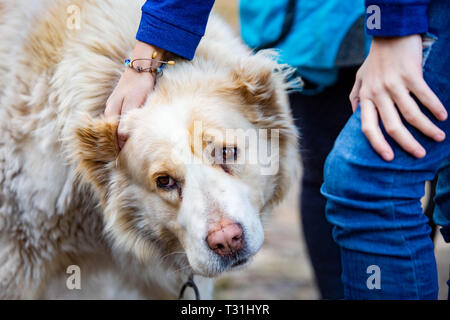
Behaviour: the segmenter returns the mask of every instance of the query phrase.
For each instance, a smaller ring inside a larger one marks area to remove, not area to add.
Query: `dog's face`
[[[215,276],[224,271],[245,264],[260,248],[264,239],[262,218],[282,196],[296,165],[296,134],[286,106],[284,93],[274,77],[271,69],[245,78],[245,73],[234,73],[216,81],[199,81],[196,85],[178,86],[168,73],[166,80],[161,82],[142,108],[132,111],[123,119],[130,137],[119,153],[115,133],[116,123],[103,120],[89,121],[77,131],[80,162],[79,172],[95,185],[101,196],[107,230],[118,244],[144,260],[156,254],[165,262],[175,264],[178,269],[206,276]]]

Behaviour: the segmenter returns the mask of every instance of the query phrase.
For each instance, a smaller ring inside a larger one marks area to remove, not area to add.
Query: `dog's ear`
[[[111,176],[112,169],[116,166],[116,160],[119,153],[119,149],[116,132],[118,123],[115,121],[108,121],[104,119],[94,119],[88,117],[83,121],[83,125],[75,129],[74,145],[75,153],[74,155],[78,163],[77,172],[83,179],[93,184],[103,197]]]
[[[273,78],[273,70],[268,65],[259,65],[252,61],[252,58],[249,58],[247,63],[241,65],[236,69],[232,71],[232,78],[235,92],[239,94],[245,104],[258,107],[258,111],[262,112],[263,115],[273,111],[275,112],[278,108],[276,101],[277,98],[276,85]]]
[[[273,203],[280,202],[285,196],[292,183],[296,183],[299,176],[299,166],[297,138],[298,133],[292,119],[287,92],[291,88],[301,85],[301,79],[292,79],[293,69],[279,64],[268,54],[262,52],[249,57],[239,63],[232,73],[233,85],[232,90],[236,96],[241,98],[243,110],[248,120],[258,128],[268,129],[268,138],[270,139],[271,129],[277,129],[279,134],[279,170],[276,176],[277,185],[273,198],[268,202]]]
[[[269,50],[264,50],[254,55],[247,56],[237,63],[232,69],[231,75],[232,81],[232,89],[227,91],[241,98],[242,105],[245,106],[244,111],[249,119],[256,124],[260,123],[263,127],[275,122],[276,126],[286,124],[291,119],[290,114],[289,102],[287,96],[287,91],[301,86],[301,79],[293,77],[295,70],[287,65],[280,65],[277,61],[277,54]]]

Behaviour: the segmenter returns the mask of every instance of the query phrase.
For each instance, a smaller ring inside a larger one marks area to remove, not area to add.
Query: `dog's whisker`
[[[172,272],[177,273],[175,272],[180,272],[188,268],[192,268],[191,267],[188,263],[187,265],[182,267],[178,269],[173,270]]]
[[[177,272],[188,269],[192,269],[192,267],[189,263],[185,263],[184,265],[184,267],[182,263],[179,264],[183,266],[179,268],[174,270],[174,272]]]
[[[181,251],[176,251],[167,254],[162,257],[161,258],[157,265],[159,267],[166,263],[168,258],[171,256],[178,255],[183,255],[187,256],[185,252]],[[177,272],[170,270],[175,266],[180,264],[175,260],[173,260],[167,267],[168,272],[170,273]],[[182,267],[185,268],[185,267],[186,266]],[[188,265],[189,267],[189,264]]]
[[[159,265],[161,265],[166,262],[167,259],[172,256],[177,255],[183,255],[187,256],[185,252],[184,252],[178,251],[180,252],[174,252],[167,254],[162,257],[160,263],[159,261]],[[176,262],[174,261],[173,261],[171,266]]]
[[[181,254],[185,255],[187,254],[183,251],[175,251],[177,252],[172,252],[163,256],[161,259],[163,260],[168,258],[170,256],[177,254]]]

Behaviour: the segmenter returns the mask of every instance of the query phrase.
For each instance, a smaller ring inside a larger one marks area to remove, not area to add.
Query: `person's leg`
[[[446,242],[450,244],[450,157],[449,159],[444,160],[439,169],[438,174],[438,178],[436,186],[436,194],[434,199],[435,203],[434,220],[436,224],[441,226],[441,232]]]
[[[447,243],[450,243],[450,158],[447,158],[442,164],[438,172],[438,178],[436,186],[435,204],[434,219],[435,223],[442,227],[440,231],[444,238]],[[449,287],[449,291],[448,298],[450,301],[450,274],[449,275],[449,279],[447,283]],[[450,272],[450,266],[448,271]]]
[[[300,144],[303,168],[303,175],[301,185],[301,217],[303,233],[317,283],[322,299],[343,299],[343,287],[340,279],[341,269],[339,248],[332,238],[331,226],[325,219],[325,199],[320,193],[320,187],[323,181],[323,167],[326,157],[330,151],[337,136],[352,113],[348,97],[354,81],[357,67],[341,69],[337,83],[317,95],[304,95],[300,93],[294,93],[290,95],[290,102],[294,118],[301,135]]]
[[[359,108],[342,132],[327,160],[325,167],[325,182],[322,189],[324,194],[328,199],[327,208],[327,217],[334,226],[333,235],[341,250],[343,271],[342,276],[346,298],[351,299],[433,299],[437,297],[437,279],[436,266],[427,218],[423,215],[420,200],[424,193],[425,181],[431,179],[436,172],[443,154],[450,152],[450,145],[448,140],[433,151],[428,147],[429,153],[426,160],[415,160],[395,146],[396,159],[390,163],[385,162],[375,154],[360,130],[360,116]]]
[[[423,211],[429,220],[428,224],[429,224],[432,229],[430,235],[431,239],[435,239],[437,228],[436,224],[435,224],[433,219],[433,215],[435,208],[435,204],[434,200],[436,187],[437,177],[437,175],[431,182],[430,180],[428,196],[426,195],[424,207]]]
[[[430,229],[422,212],[420,200],[424,193],[424,181],[434,178],[443,160],[450,156],[450,121],[436,123],[447,135],[447,139],[441,143],[433,142],[409,126],[407,126],[427,151],[427,156],[423,159],[415,159],[408,155],[391,139],[387,137],[388,141],[394,149],[396,157],[392,162],[385,162],[375,153],[361,131],[359,108],[340,134],[326,162],[324,171],[325,181],[322,187],[322,192],[327,198],[327,218],[334,225],[333,232],[334,239],[340,245],[343,272],[342,277],[346,299],[436,299],[438,290],[436,264],[433,251],[433,244],[429,236]],[[450,112],[450,81],[448,69],[449,53],[449,22],[446,18],[450,4],[445,1],[433,1],[429,10],[430,14],[441,19],[430,19],[430,31],[438,37],[428,55],[424,69],[425,80]],[[430,119],[434,119],[430,113],[425,111]]]

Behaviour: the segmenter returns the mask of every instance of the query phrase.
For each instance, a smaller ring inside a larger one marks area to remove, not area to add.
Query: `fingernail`
[[[434,138],[436,141],[440,141],[444,140],[446,136],[444,132],[440,132],[436,134]]]
[[[420,149],[416,150],[414,154],[415,156],[415,157],[419,158],[423,158],[426,154],[426,151],[423,149]]]
[[[382,153],[383,160],[384,158],[386,161],[390,161],[393,160],[393,154],[390,152],[386,151]]]
[[[449,114],[445,111],[441,111],[443,112],[440,112],[439,117],[440,115],[440,120],[443,121],[447,119],[448,115]]]

